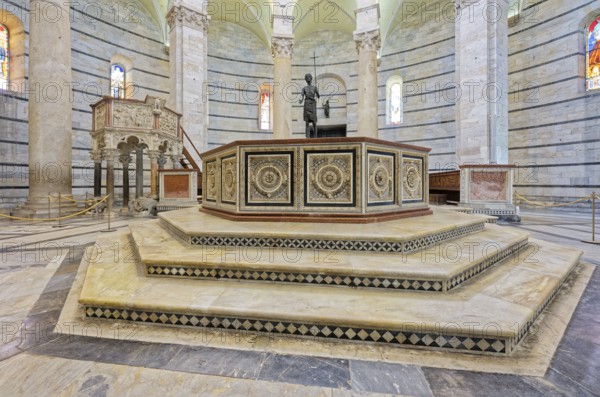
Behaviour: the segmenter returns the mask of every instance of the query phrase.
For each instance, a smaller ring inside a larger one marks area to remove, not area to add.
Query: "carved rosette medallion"
[[[248,176],[248,198],[247,205],[258,204],[292,204],[292,181],[291,176],[292,158],[291,154],[249,154],[247,158]]]
[[[218,193],[217,182],[217,161],[206,162],[206,190],[205,194],[206,196],[206,200],[212,201],[216,201]]]
[[[353,204],[354,198],[353,191],[354,187],[353,178],[354,172],[353,157],[353,153],[309,153],[307,156],[308,184],[306,205],[325,204]]]
[[[222,164],[221,191],[222,197],[221,201],[226,202],[235,203],[237,194],[237,157],[233,156],[228,158],[223,158],[221,164]]]
[[[368,179],[369,185],[369,194],[368,199],[369,203],[394,203],[394,155],[368,153],[369,171]]]
[[[420,158],[403,158],[402,162],[403,168],[403,201],[423,201],[423,181],[422,176],[423,160]]]

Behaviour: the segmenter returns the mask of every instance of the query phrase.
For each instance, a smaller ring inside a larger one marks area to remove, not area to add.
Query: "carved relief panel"
[[[395,195],[396,167],[395,154],[391,153],[372,151],[367,151],[368,173],[368,198],[367,202],[369,206],[391,204],[395,204]]]
[[[355,182],[356,176],[356,170],[355,163],[356,153],[353,149],[352,151],[334,151],[330,152],[320,151],[305,151],[305,198],[304,206],[354,206],[356,202]]]
[[[152,107],[142,104],[126,103],[117,101],[113,101],[113,126],[117,127],[132,128],[137,128],[152,129],[154,117]]]
[[[293,152],[245,152],[246,182],[246,191],[245,204],[248,206],[293,206],[293,201],[294,178],[293,171],[294,157]]]
[[[204,199],[208,201],[216,201],[218,196],[217,175],[218,177],[217,160],[206,162],[205,172],[206,176],[206,192],[202,192],[205,196]]]
[[[221,163],[221,201],[225,203],[234,204],[237,202],[237,158],[236,154],[231,156],[222,158]]]
[[[403,182],[402,180],[403,202],[422,202],[424,198],[423,158],[419,157],[403,156],[402,161],[402,174]]]

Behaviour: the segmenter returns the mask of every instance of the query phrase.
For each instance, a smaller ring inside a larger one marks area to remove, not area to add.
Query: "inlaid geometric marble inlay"
[[[306,194],[306,201],[305,205],[316,205],[339,204],[354,205],[355,200],[354,191],[354,159],[355,155],[353,151],[351,152],[346,151],[344,152],[306,152],[306,171],[307,175],[306,180],[307,185]]]
[[[232,156],[230,157],[222,159],[222,170],[221,181],[222,201],[225,202],[235,203],[237,195],[237,156]]]
[[[368,152],[368,204],[394,204],[394,194],[395,188],[394,184],[395,178],[395,156],[392,154],[373,152]]]
[[[218,193],[217,184],[217,165],[216,161],[206,162],[206,184],[207,186],[205,194],[206,196],[206,200],[216,201]]]
[[[292,173],[293,155],[290,151],[289,153],[246,153],[247,181],[247,205],[292,205],[292,188],[293,178]]]
[[[423,159],[421,158],[403,157],[402,161],[403,189],[403,201],[423,201]]]

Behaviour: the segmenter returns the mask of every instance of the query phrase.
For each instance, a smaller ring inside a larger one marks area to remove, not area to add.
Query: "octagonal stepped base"
[[[216,246],[191,246],[176,239],[155,220],[142,225],[131,226],[132,238],[147,276],[170,277],[196,279],[229,280],[275,283],[294,283],[318,285],[443,292],[453,289],[492,266],[499,261],[509,256],[518,257],[521,249],[527,245],[528,234],[517,230],[488,225],[483,232],[461,237],[410,253],[402,254],[383,252],[364,252],[256,247]],[[359,236],[365,240],[368,236]]]
[[[87,318],[164,325],[270,333],[283,335],[344,340],[426,349],[498,355],[510,355],[531,325],[556,294],[565,280],[578,263],[581,252],[541,241],[531,241],[535,246],[517,259],[509,257],[461,286],[444,294],[404,291],[395,293],[372,289],[334,288],[270,283],[251,283],[146,277],[141,264],[136,258],[132,236],[126,232],[99,236],[97,244],[103,252],[113,252],[116,243],[122,248],[121,255],[84,255],[96,258],[88,266],[79,301]]]
[[[185,209],[158,214],[161,224],[187,244],[201,246],[278,247],[296,249],[326,249],[344,251],[353,251],[405,253],[463,236],[483,231],[488,216],[467,215],[443,210],[435,211],[435,216],[427,216],[367,224],[333,224],[262,222],[236,222],[200,212],[196,208]]]

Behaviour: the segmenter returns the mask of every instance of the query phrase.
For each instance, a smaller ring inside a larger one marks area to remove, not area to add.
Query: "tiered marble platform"
[[[86,318],[136,322],[169,326],[199,327],[294,336],[332,339],[446,351],[503,355],[511,354],[579,262],[581,252],[544,242],[529,240],[528,235],[515,229],[485,223],[487,218],[436,209],[433,215],[368,224],[329,224],[265,222],[236,222],[190,209],[161,214],[160,219],[134,227],[128,232],[99,238],[98,244],[104,254],[85,256],[91,258],[79,301]],[[114,256],[115,241],[123,249]]]

